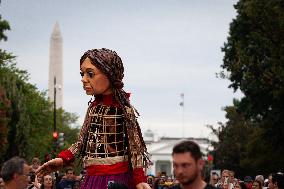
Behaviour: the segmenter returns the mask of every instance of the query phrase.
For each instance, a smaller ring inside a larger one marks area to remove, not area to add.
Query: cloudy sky
[[[241,97],[241,93],[233,93],[233,89],[228,89],[229,81],[216,78],[216,73],[220,72],[223,55],[221,49],[228,35],[229,25],[237,13],[233,7],[237,0],[135,0],[80,0],[2,0],[0,7],[0,15],[10,23],[11,31],[6,32],[9,41],[0,43],[1,48],[13,53],[17,56],[18,67],[27,70],[30,74],[30,82],[34,84],[42,91],[48,90],[49,41],[55,22],[59,23],[63,39],[63,46],[64,110],[79,114],[78,126],[82,123],[89,98],[82,89],[79,72],[79,59],[84,52],[89,49],[106,47],[115,50],[122,58],[125,68],[125,91],[132,93],[131,102],[140,113],[139,120],[142,130],[151,129],[159,136],[182,137],[208,137],[210,131],[204,126],[208,124],[217,125],[217,121],[226,122],[223,107],[232,104],[232,99]],[[182,99],[180,93],[184,93],[184,107],[178,106]]]

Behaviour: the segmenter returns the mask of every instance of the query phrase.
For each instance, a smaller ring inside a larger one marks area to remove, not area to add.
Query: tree
[[[284,2],[281,0],[268,1],[264,0],[240,0],[235,6],[237,12],[237,16],[230,25],[230,29],[229,36],[222,50],[225,54],[222,66],[224,70],[220,75],[227,78],[231,81],[230,87],[235,90],[241,90],[244,95],[236,110],[240,112],[257,127],[259,131],[254,135],[254,139],[248,143],[247,156],[243,161],[244,164],[257,166],[268,171],[275,171],[275,168],[280,167],[284,164],[284,160],[282,156],[284,153],[284,66],[284,43],[283,39],[284,23]],[[267,155],[270,151],[276,159],[273,165],[266,165],[272,158]],[[257,142],[262,145],[256,146]],[[259,158],[257,162],[253,159]]]
[[[10,122],[9,115],[11,103],[7,97],[5,88],[3,88],[0,84],[0,156],[2,156],[5,150],[5,148],[7,143],[8,125],[7,127],[9,120]],[[2,20],[1,14],[0,16],[0,42],[4,40],[5,41],[7,40],[7,36],[3,33],[7,30],[11,30],[10,29],[9,23],[5,20]],[[3,61],[12,58],[11,56],[4,51],[0,49],[0,66],[3,65]]]
[[[6,41],[7,40],[7,36],[3,33],[7,30],[10,30],[10,26],[8,22],[7,21],[2,19],[1,14],[0,16],[0,41],[2,40]]]
[[[59,134],[60,132],[64,133],[64,146],[65,148],[68,147],[78,139],[79,127],[79,126],[75,124],[78,118],[80,118],[76,114],[64,111],[63,109],[58,109],[57,111],[59,116],[57,117],[58,129]],[[62,149],[57,149],[60,150]]]
[[[11,103],[11,112],[8,124],[8,131],[6,149],[5,153],[1,158],[4,160],[16,155],[24,157],[28,160],[35,156],[41,157],[45,154],[53,151],[52,141],[53,123],[53,105],[48,100],[45,92],[39,92],[36,87],[28,82],[28,76],[27,72],[18,69],[13,62],[5,62],[0,68],[0,86],[2,86],[6,89],[7,99],[9,99]],[[77,139],[78,128],[71,128],[71,125],[75,123],[78,117],[74,114],[66,112],[63,110],[57,110],[57,114],[58,130],[69,134],[69,136],[65,139],[67,144],[73,143]],[[60,121],[62,117],[63,122]]]
[[[219,123],[219,127],[216,129],[211,125],[208,126],[217,137],[219,142],[213,142],[214,150],[214,164],[216,168],[221,169],[227,169],[234,170],[237,176],[242,177],[248,174],[247,167],[241,165],[241,162],[245,155],[247,150],[247,144],[255,130],[255,127],[252,127],[252,123],[245,118],[241,113],[237,111],[237,107],[239,103],[239,101],[235,99],[234,101],[234,105],[225,107],[224,110],[226,113],[226,118],[229,120],[225,123]]]
[[[1,88],[0,89],[0,156],[3,156],[3,152],[5,151],[5,147],[7,143],[7,136],[8,130],[7,126],[9,121],[10,121],[9,117],[10,107],[10,102],[7,98],[5,89]]]

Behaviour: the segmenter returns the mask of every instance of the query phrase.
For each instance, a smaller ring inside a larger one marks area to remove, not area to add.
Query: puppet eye
[[[87,71],[87,73],[86,71],[87,75],[89,78],[93,78],[95,74],[96,73],[94,73],[91,71]],[[81,77],[84,77],[85,73],[85,72],[81,71],[80,73]]]
[[[81,77],[85,76],[84,75],[84,72],[80,72]]]
[[[87,73],[89,77],[89,78],[93,78],[95,74],[93,72],[89,71]]]

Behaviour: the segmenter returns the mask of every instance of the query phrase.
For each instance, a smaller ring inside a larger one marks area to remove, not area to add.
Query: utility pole
[[[53,127],[54,125],[53,129],[53,133],[54,145],[54,155],[56,152],[57,147],[57,143],[58,135],[56,125],[56,76],[54,76],[54,122]]]
[[[56,78],[54,75],[54,129],[53,127],[54,130],[52,131],[56,132]]]
[[[182,99],[181,103],[180,101],[180,105],[182,108],[182,138],[184,138],[185,131],[184,124],[184,106],[185,108],[184,99],[184,93],[180,93],[182,94],[180,95]]]

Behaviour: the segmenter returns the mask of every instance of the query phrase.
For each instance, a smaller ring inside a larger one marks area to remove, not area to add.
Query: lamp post
[[[180,105],[182,108],[182,138],[184,138],[184,134],[185,130],[184,125],[184,106],[185,108],[184,99],[184,93],[180,93],[182,94],[180,95],[182,99],[181,103],[180,101]]]
[[[52,131],[56,132],[56,77],[54,77],[54,129],[53,127],[54,130]]]
[[[54,120],[53,129],[53,133],[57,133],[56,124],[56,78],[54,75]],[[54,138],[56,141],[54,141],[54,153],[56,152],[57,146],[57,136],[56,139]]]

